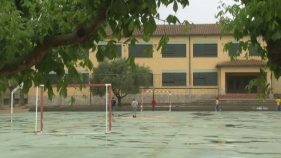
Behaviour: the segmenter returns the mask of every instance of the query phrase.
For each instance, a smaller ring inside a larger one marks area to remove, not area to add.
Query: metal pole
[[[14,100],[14,96],[13,95],[20,87],[22,89],[24,84],[22,83],[19,85],[14,89],[13,90],[11,93],[11,114],[13,114],[13,107],[14,101],[13,103]]]
[[[108,133],[108,84],[105,84],[106,88],[106,133]]]
[[[41,89],[41,92],[40,97],[41,95],[40,100],[40,104],[41,106],[40,105],[41,113],[41,130],[40,130],[42,134],[43,130],[43,99],[44,85],[40,85]]]
[[[12,90],[11,97],[11,114],[13,114],[13,92]]]
[[[90,108],[92,106],[91,103],[92,103],[91,98],[91,87],[89,87],[90,91],[89,89],[90,93],[89,91],[90,97]]]
[[[11,114],[13,114],[13,107],[14,101],[13,103],[14,99],[13,95],[17,90],[18,88],[19,90],[20,86],[18,86],[14,89],[13,90],[11,93]]]
[[[169,91],[169,110],[171,113],[171,93]]]
[[[141,113],[143,110],[143,92],[141,90],[140,96],[141,100],[140,98],[141,102]]]
[[[153,99],[155,96],[154,89],[154,85],[153,88]]]
[[[109,132],[111,132],[112,120],[112,97],[111,96],[112,88],[113,87],[109,86]]]
[[[11,115],[11,130],[10,128],[12,134],[13,132],[13,115]]]
[[[38,112],[38,85],[36,88],[36,100],[35,107],[36,105],[35,118],[35,131],[34,131],[36,135],[37,133],[37,124],[38,114],[37,110]]]

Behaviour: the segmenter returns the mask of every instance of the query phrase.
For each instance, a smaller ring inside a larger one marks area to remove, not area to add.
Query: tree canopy
[[[110,62],[106,61],[100,63],[99,66],[94,68],[93,70],[93,74],[91,79],[91,83],[111,83],[112,85],[112,90],[114,94],[117,98],[118,100],[118,104],[121,105],[121,99],[125,97],[129,94],[136,94],[140,93],[140,88],[146,88],[152,85],[151,81],[152,77],[150,72],[151,72],[149,68],[136,64],[135,72],[133,75],[130,71],[130,68],[126,61],[126,59],[122,58]],[[99,95],[102,96],[105,94],[105,89],[96,88],[92,88],[91,92],[95,95]]]
[[[113,59],[117,56],[117,51],[115,43],[120,41],[122,35],[127,38],[126,42],[137,43],[136,39],[132,37],[133,31],[137,29],[142,31],[144,41],[149,41],[150,37],[156,29],[157,26],[155,21],[159,16],[158,10],[161,5],[173,5],[174,11],[177,11],[179,5],[185,6],[189,4],[188,0],[108,0],[28,0],[0,0],[0,80],[5,83],[10,79],[16,79],[18,83],[24,82],[23,92],[27,93],[30,87],[34,85],[44,84],[48,91],[49,97],[53,97],[52,82],[46,77],[50,72],[54,72],[58,75],[57,88],[62,96],[66,95],[65,91],[68,84],[65,74],[67,72],[74,80],[78,80],[80,76],[76,69],[77,66],[90,70],[93,68],[92,63],[86,55],[79,52],[91,49],[92,51],[96,50],[96,43],[107,40],[108,43],[106,52],[100,50],[96,55],[97,61],[102,61],[106,58]],[[170,15],[165,20],[169,23],[180,23],[176,16]],[[109,27],[112,31],[112,35],[108,38],[105,32],[105,27]],[[128,61],[134,69],[134,61],[131,57]],[[4,87],[0,87],[0,94],[7,89]],[[166,40],[160,40],[159,45],[160,47]]]
[[[257,49],[262,59],[267,61],[267,65],[274,73],[277,80],[281,75],[281,11],[281,1],[273,0],[233,0],[238,3],[231,6],[229,6],[223,3],[219,8],[220,10],[216,16],[219,19],[219,23],[222,27],[222,35],[228,34],[232,34],[235,40],[239,41],[240,47],[239,51],[246,50],[253,46]],[[231,45],[231,41],[225,45],[225,50],[230,49]],[[250,37],[249,41],[242,41],[246,37]],[[262,45],[263,41],[266,43],[266,46]],[[261,37],[262,41],[259,41],[259,37]]]

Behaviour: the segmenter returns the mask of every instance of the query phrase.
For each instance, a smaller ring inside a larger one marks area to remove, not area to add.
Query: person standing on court
[[[276,110],[276,111],[280,111],[280,105],[281,99],[278,97],[275,101],[277,105]]]
[[[138,102],[137,102],[134,98],[131,104],[131,105],[133,108],[133,118],[136,118],[136,114]]]
[[[156,103],[155,99],[153,97],[152,101],[151,105],[152,103],[152,111],[155,111],[155,107]]]
[[[219,106],[219,100],[220,99],[216,98],[216,102],[215,111],[221,111],[220,107]]]
[[[115,108],[116,104],[116,101],[113,96],[111,101],[112,109],[112,115],[114,115]]]

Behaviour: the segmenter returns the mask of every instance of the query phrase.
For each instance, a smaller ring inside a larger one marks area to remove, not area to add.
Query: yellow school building
[[[179,25],[158,25],[157,29],[151,38],[149,42],[143,42],[141,31],[135,31],[133,35],[140,42],[134,47],[129,44],[122,44],[127,39],[123,38],[117,46],[119,52],[118,57],[127,58],[130,56],[135,56],[135,62],[141,65],[147,66],[151,69],[152,83],[151,88],[142,90],[142,94],[128,96],[122,100],[123,103],[130,102],[133,97],[138,97],[142,95],[144,99],[143,101],[149,103],[152,97],[153,92],[158,102],[167,103],[169,94],[173,102],[181,103],[193,101],[200,99],[210,99],[218,97],[222,99],[254,99],[257,92],[262,92],[262,87],[259,86],[250,92],[244,88],[249,82],[249,81],[256,78],[260,78],[260,67],[265,68],[267,81],[270,84],[271,94],[267,97],[272,98],[281,94],[281,82],[276,80],[272,72],[266,68],[266,61],[262,61],[255,49],[250,49],[250,51],[242,53],[235,62],[231,62],[230,55],[237,52],[238,44],[230,34],[222,37],[220,35],[221,28],[215,24],[196,24],[192,26],[187,35],[183,30],[185,26]],[[157,50],[158,43],[161,38],[165,34],[169,36],[169,42],[166,49]],[[78,68],[85,78],[84,83],[89,83],[89,78],[92,72]],[[96,52],[89,51],[89,56],[95,67],[99,65],[96,59]],[[35,88],[30,90],[28,97],[29,104],[34,104]],[[223,52],[224,44],[233,41],[233,46],[231,50],[227,52]],[[91,102],[102,103],[104,98],[103,97],[91,96]],[[150,48],[154,50],[153,56],[149,57],[144,52],[144,48]],[[55,97],[53,102],[48,101],[48,104],[59,104],[64,101]],[[88,97],[87,100],[79,104],[86,104],[90,101]],[[89,94],[89,90],[85,89],[83,94]],[[106,44],[106,42],[97,43],[101,46]],[[248,53],[249,57],[247,61],[244,57]],[[111,34],[111,30],[106,30],[107,34]],[[71,95],[73,90],[70,90],[68,94]],[[260,37],[259,41],[263,41]]]

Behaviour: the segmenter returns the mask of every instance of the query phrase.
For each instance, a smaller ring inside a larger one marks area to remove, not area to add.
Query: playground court
[[[0,114],[0,158],[75,158],[79,157],[84,158],[190,158],[281,158],[281,112],[267,112],[263,111],[257,112],[172,112],[155,111],[157,112],[138,112],[137,118],[132,118],[131,112],[116,112],[112,122],[112,134],[104,134],[105,130],[105,112],[44,112],[44,126],[43,131],[51,134],[34,134],[35,126],[35,112],[19,113],[13,114],[12,121],[10,114]],[[90,135],[84,135],[81,133],[93,133]],[[40,126],[40,119],[37,120]]]

